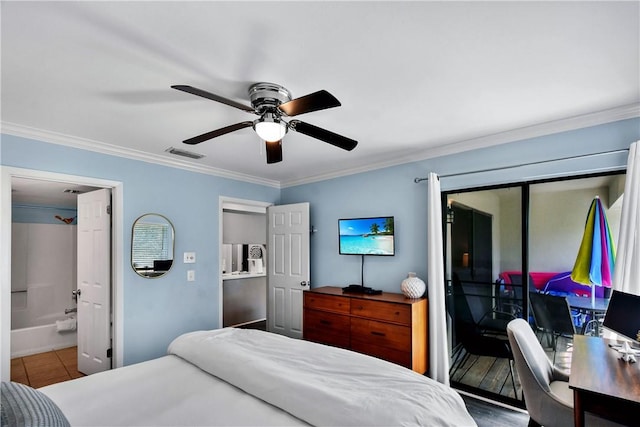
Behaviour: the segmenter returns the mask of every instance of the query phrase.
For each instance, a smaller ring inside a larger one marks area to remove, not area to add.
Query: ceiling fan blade
[[[191,86],[185,85],[174,85],[170,87],[172,88],[195,95],[199,96],[222,103],[248,112],[255,113],[254,108],[244,104],[214,94],[201,89],[195,88]]]
[[[253,123],[252,121],[245,121],[228,126],[196,136],[183,141],[185,144],[194,145],[225,134],[248,127],[252,127]]]
[[[270,141],[265,141],[266,146],[266,150],[267,164],[277,163],[282,161],[282,141],[281,140],[277,141],[268,142]]]
[[[325,90],[321,90],[299,98],[297,98],[282,104],[278,108],[289,116],[293,116],[329,108],[341,106],[341,104],[335,97]]]
[[[289,127],[294,130],[309,136],[323,141],[348,151],[352,150],[357,146],[358,142],[354,140],[304,122],[297,120],[291,120],[289,123]]]

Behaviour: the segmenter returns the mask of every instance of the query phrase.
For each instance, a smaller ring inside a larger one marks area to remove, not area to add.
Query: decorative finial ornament
[[[65,224],[69,224],[73,222],[76,218],[77,217],[74,217],[64,218],[59,215],[56,215],[55,218],[65,223]]]

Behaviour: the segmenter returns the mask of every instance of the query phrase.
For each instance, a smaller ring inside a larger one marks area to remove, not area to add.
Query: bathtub
[[[56,320],[63,320],[68,318],[69,316],[63,314],[46,316],[37,319],[43,325],[11,330],[11,358],[20,357],[75,346],[77,345],[77,331],[70,331],[58,332],[56,329]]]

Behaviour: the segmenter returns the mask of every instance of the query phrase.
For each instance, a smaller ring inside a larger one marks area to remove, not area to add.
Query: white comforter
[[[399,426],[404,425],[439,426],[474,426],[475,423],[468,413],[460,396],[452,389],[405,368],[374,358],[344,350],[254,330],[228,328],[219,330],[193,332],[178,337],[169,347],[169,353],[176,355],[252,395],[271,404],[312,425],[345,426]]]
[[[197,426],[239,426],[299,426],[307,424],[289,414],[250,395],[220,379],[205,372],[194,365],[175,355],[168,355],[156,359],[44,387],[39,389],[53,400],[60,408],[72,426],[85,427],[90,426],[121,427],[144,426],[154,427]]]

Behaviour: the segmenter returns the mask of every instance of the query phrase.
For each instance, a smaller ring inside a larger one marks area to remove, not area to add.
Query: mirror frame
[[[172,222],[164,215],[156,213],[145,213],[136,218],[132,224],[131,233],[131,244],[130,263],[133,270],[139,276],[148,279],[154,279],[164,277],[173,267],[175,260],[175,228]],[[159,274],[152,269],[146,269],[146,274],[135,267],[133,257],[135,241],[135,234],[136,224],[145,217],[157,217],[166,222],[170,226],[171,232],[171,255],[172,255],[170,267],[165,271],[163,271]]]

